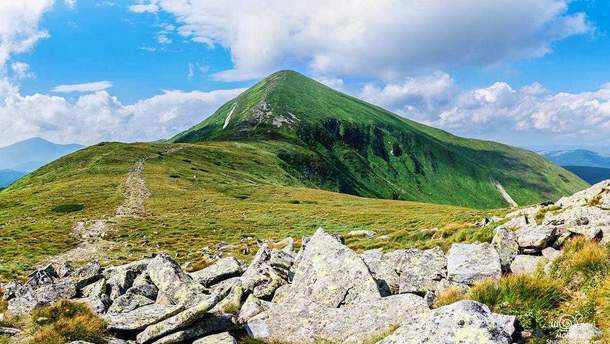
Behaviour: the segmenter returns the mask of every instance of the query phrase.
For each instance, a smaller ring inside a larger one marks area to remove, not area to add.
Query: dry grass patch
[[[454,287],[450,287],[439,294],[434,301],[432,308],[437,308],[451,304],[464,299],[466,293],[462,289]]]

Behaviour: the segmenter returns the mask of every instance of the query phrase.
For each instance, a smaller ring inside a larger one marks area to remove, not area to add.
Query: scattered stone
[[[368,230],[353,230],[348,233],[349,236],[356,237],[361,236],[370,237],[368,238],[375,236],[376,233],[374,231]]]
[[[453,244],[447,255],[447,267],[448,277],[451,281],[471,285],[479,280],[487,278],[492,278],[496,279],[500,278],[501,274],[500,258],[496,250],[489,243],[481,243],[477,244]]]
[[[541,256],[523,255],[517,255],[513,261],[510,267],[512,273],[516,273],[535,274],[539,268],[543,268],[548,261],[545,257]]]
[[[329,307],[337,307],[379,299],[380,294],[376,283],[363,260],[358,255],[321,229],[318,229],[304,249],[301,260],[296,268],[292,284],[288,294],[289,299],[303,298],[311,300],[321,305]]]
[[[142,330],[151,325],[173,316],[182,311],[184,307],[180,305],[172,305],[152,304],[150,305],[144,306],[127,313],[111,314],[106,315],[105,318],[108,323],[108,329],[114,331],[135,331]]]
[[[509,271],[512,261],[519,251],[519,246],[517,242],[517,237],[516,233],[506,228],[506,227],[501,226],[496,228],[492,243],[498,253],[503,272]]]
[[[545,248],[551,245],[552,242],[555,238],[556,229],[552,226],[540,226],[532,225],[520,229],[516,232],[518,244],[522,252],[532,254],[541,252]]]
[[[157,303],[166,301],[172,304],[184,304],[187,308],[199,302],[205,298],[205,288],[200,284],[196,282],[186,273],[181,269],[179,264],[172,259],[168,254],[159,254],[148,263],[147,269],[150,279],[158,289],[159,293]]]
[[[582,344],[586,344],[593,343],[596,338],[601,334],[600,330],[592,323],[579,323],[571,326],[566,334],[565,339],[569,341],[569,343]]]
[[[289,302],[281,304],[266,303],[269,309],[256,316],[247,322],[246,331],[253,337],[264,341],[288,343],[313,343],[317,341],[327,341],[339,343],[361,343],[383,331],[387,330],[389,326],[422,316],[430,311],[425,302],[421,297],[411,294],[400,294],[379,299],[375,301],[350,304],[340,308],[330,308],[303,298],[293,299]]]
[[[21,331],[19,329],[8,327],[1,327],[0,325],[0,335],[11,336],[16,336],[20,334],[21,334]]]
[[[542,256],[546,258],[550,263],[561,256],[561,251],[553,248],[552,247],[548,247],[542,250]]]
[[[498,324],[496,315],[492,314],[488,307],[475,301],[460,301],[453,304],[439,308],[428,313],[419,314],[408,321],[403,322],[401,327],[396,330],[393,334],[378,342],[378,344],[459,343],[492,343],[505,344],[512,343],[511,334],[507,333],[504,322]]]
[[[74,298],[77,293],[75,281],[69,280],[62,280],[55,283],[48,283],[35,287],[25,284],[18,292],[16,297],[9,300],[8,311],[12,314],[18,315],[30,312],[33,308],[50,304],[61,299],[67,299]]]
[[[205,337],[194,341],[193,344],[237,344],[237,340],[227,332],[222,332],[224,333],[221,333]]]
[[[447,260],[442,250],[439,247],[427,250],[423,250],[411,249],[406,251],[399,282],[399,293],[411,293],[424,294],[429,291],[433,291],[437,289],[438,282],[447,277]]]
[[[212,265],[198,271],[189,274],[195,281],[205,286],[210,286],[222,280],[240,275],[244,271],[241,264],[235,257],[226,257],[219,260]]]

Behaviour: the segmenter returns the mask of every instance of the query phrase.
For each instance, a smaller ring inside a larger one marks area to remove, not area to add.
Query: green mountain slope
[[[504,207],[507,203],[498,191],[497,183],[501,184],[518,204],[527,204],[560,197],[586,187],[586,183],[571,173],[549,162],[532,152],[492,142],[466,139],[405,119],[378,107],[333,90],[296,72],[282,71],[270,76],[220,108],[211,116],[198,125],[172,138],[170,142],[236,141],[249,142],[267,142],[271,152],[279,157],[285,170],[308,186],[369,197],[410,200],[483,208]]]

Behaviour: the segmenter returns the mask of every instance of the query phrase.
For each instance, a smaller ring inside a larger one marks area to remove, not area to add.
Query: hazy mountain
[[[610,168],[610,157],[598,153],[590,150],[580,149],[574,150],[544,151],[540,153],[549,160],[557,164],[564,166],[584,166],[595,167]]]
[[[75,151],[84,147],[84,146],[76,144],[71,144],[63,145],[50,142],[41,138],[32,138],[4,147],[0,148],[0,169],[8,169],[20,172],[28,173],[58,158]]]

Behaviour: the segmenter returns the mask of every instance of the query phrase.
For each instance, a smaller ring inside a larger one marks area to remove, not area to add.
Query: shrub
[[[514,274],[503,277],[499,280],[484,280],[475,284],[464,297],[486,304],[495,312],[516,315],[525,329],[541,331],[548,334],[554,330],[549,324],[553,311],[566,297],[559,280],[546,277],[522,274]]]
[[[54,304],[34,309],[31,314],[31,332],[30,330],[31,343],[62,343],[80,340],[96,343],[105,343],[106,329],[106,323],[101,319],[85,304],[64,300]],[[44,325],[38,325],[36,320],[42,318],[48,318]]]
[[[57,206],[52,209],[53,212],[58,213],[68,213],[80,211],[84,209],[86,207],[82,204],[63,204]]]

